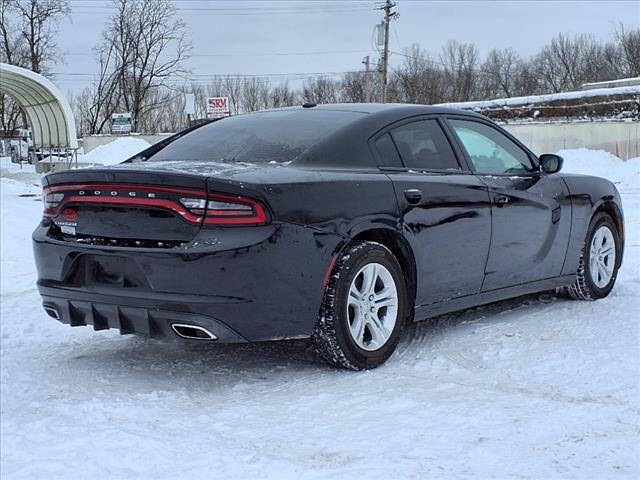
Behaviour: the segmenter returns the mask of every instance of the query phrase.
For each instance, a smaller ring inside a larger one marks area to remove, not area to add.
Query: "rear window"
[[[176,140],[148,159],[148,161],[207,161],[225,163],[247,162],[252,163],[289,162],[313,145],[350,123],[362,117],[364,113],[314,109],[269,111],[235,116],[226,118],[197,129]]]

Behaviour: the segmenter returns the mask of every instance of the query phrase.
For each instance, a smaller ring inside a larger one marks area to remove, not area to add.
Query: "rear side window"
[[[310,147],[348,124],[361,118],[366,114],[348,111],[338,111],[315,109],[289,109],[291,110],[268,111],[229,117],[196,129],[171,143],[154,155],[148,161],[196,161],[230,163],[282,163],[291,161]]]
[[[499,131],[483,123],[465,120],[449,119],[448,121],[463,145],[477,173],[484,174],[518,174],[532,171],[532,165],[528,154],[508,137]]]
[[[390,132],[395,144],[406,167],[421,170],[461,170],[452,148],[439,124],[436,120],[422,120],[397,127]]]
[[[397,151],[389,134],[387,133],[375,140],[375,146],[377,150],[380,161],[380,166],[391,167],[403,167]]]

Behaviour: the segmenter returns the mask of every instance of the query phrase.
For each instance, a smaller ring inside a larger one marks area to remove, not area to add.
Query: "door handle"
[[[416,189],[409,189],[404,191],[404,195],[407,201],[411,204],[418,204],[422,199],[422,193],[420,190]]]
[[[494,198],[494,203],[499,207],[501,207],[506,204],[509,203],[510,199],[508,196],[504,195],[496,195]]]

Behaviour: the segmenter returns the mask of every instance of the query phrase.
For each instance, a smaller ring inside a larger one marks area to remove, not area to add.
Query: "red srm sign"
[[[218,118],[228,116],[230,115],[228,97],[213,97],[207,99],[207,118]]]

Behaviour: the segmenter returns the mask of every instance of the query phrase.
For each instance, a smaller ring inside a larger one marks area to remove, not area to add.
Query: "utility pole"
[[[370,57],[368,54],[363,60],[362,62],[365,66],[364,88],[365,90],[365,102],[370,102],[370,87],[369,89],[370,79],[369,77],[370,73]]]
[[[391,19],[396,17],[398,13],[391,11],[397,4],[389,0],[385,0],[385,3],[377,9],[384,10],[384,48],[381,61],[381,102],[386,104],[387,98],[387,87],[388,69],[389,47],[389,26]]]

